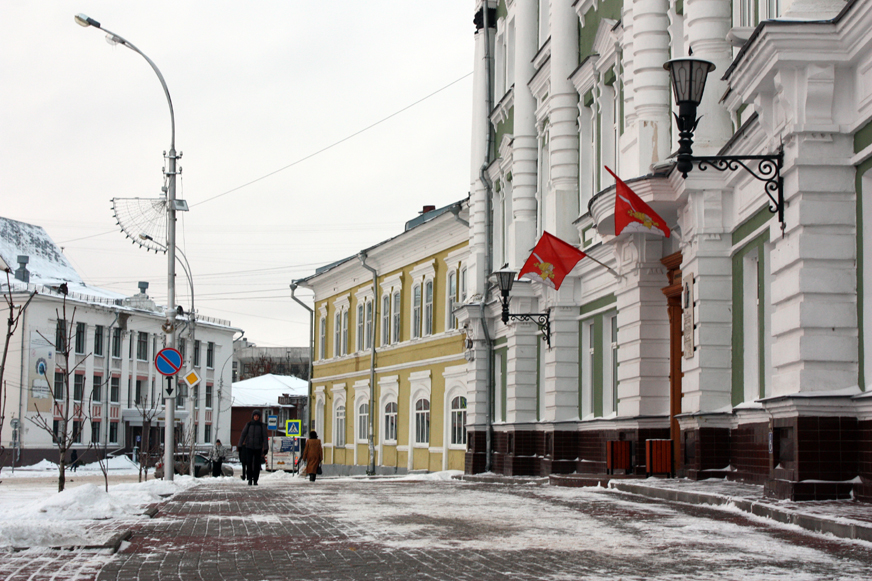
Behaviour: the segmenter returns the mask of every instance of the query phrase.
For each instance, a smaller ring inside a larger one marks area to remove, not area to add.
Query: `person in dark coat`
[[[71,462],[70,467],[73,472],[76,472],[78,465],[77,467],[78,461],[78,454],[76,449],[73,449],[71,453]]]
[[[309,438],[306,442],[302,457],[306,464],[306,471],[311,482],[314,482],[320,466],[323,460],[323,455],[321,442],[318,438],[316,431],[312,430],[309,435]]]
[[[259,411],[255,411],[252,415],[252,420],[244,427],[239,441],[238,448],[246,448],[248,455],[248,469],[247,473],[249,485],[257,485],[262,462],[263,458],[268,446],[268,436],[267,425],[260,421],[261,415]]]

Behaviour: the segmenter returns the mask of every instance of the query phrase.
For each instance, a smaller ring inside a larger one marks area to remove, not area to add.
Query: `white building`
[[[866,395],[872,352],[872,297],[864,275],[872,271],[872,204],[863,202],[872,180],[872,3],[863,1],[595,0],[499,0],[485,13],[476,0],[476,48],[473,128],[470,290],[474,300],[459,315],[475,339],[470,370],[468,471],[492,470],[506,474],[605,473],[607,441],[633,442],[632,470],[645,473],[645,440],[672,440],[673,470],[690,477],[725,476],[765,484],[767,495],[799,499],[872,496],[872,398]],[[674,166],[678,137],[673,116],[673,94],[664,62],[691,54],[714,64],[698,114],[701,118],[694,134],[694,155],[774,155],[783,148],[783,224],[761,182],[744,170],[693,169],[684,179]],[[504,263],[518,271],[543,231],[552,233],[611,267],[617,275],[585,258],[556,292],[526,281],[514,284],[511,312],[550,312],[552,348],[545,348],[535,324],[499,321],[499,302],[486,289],[488,275]],[[603,166],[612,167],[673,229],[667,239],[636,233],[614,236],[615,187]]]
[[[140,292],[130,297],[86,285],[42,227],[0,218],[0,260],[16,274],[10,286],[15,305],[23,305],[31,293],[37,293],[27,308],[10,346],[5,374],[6,418],[0,438],[11,453],[3,455],[4,464],[28,465],[45,458],[57,462],[57,450],[50,434],[33,423],[38,414],[60,428],[63,414],[58,407],[66,395],[57,374],[61,371],[56,351],[57,330],[66,328],[72,336],[75,371],[71,381],[72,417],[78,454],[81,459],[92,442],[97,442],[109,452],[132,452],[142,438],[143,413],[154,418],[151,441],[159,446],[164,436],[163,391],[166,379],[155,370],[154,355],[166,345],[166,335],[161,328],[165,320],[164,307],[158,306],[145,294],[147,283],[140,283]],[[179,348],[187,358],[183,370],[197,370],[202,382],[176,401],[177,435],[196,433],[196,444],[210,444],[217,437],[230,436],[231,366],[225,364],[232,356],[232,339],[237,330],[228,322],[197,315],[193,327],[189,315],[179,317]],[[66,313],[64,317],[64,296],[59,287],[66,285]],[[2,292],[8,296],[10,290],[3,279]]]

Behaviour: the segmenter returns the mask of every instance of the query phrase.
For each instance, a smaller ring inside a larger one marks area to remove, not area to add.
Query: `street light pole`
[[[167,336],[168,347],[176,348],[175,325],[176,310],[175,299],[176,225],[176,193],[177,157],[175,146],[175,129],[174,112],[169,91],[162,74],[154,62],[134,45],[122,37],[101,27],[100,23],[83,14],[79,14],[74,17],[77,24],[86,27],[93,27],[106,32],[109,42],[122,45],[137,53],[146,60],[158,77],[165,94],[169,106],[171,123],[171,143],[169,151],[164,153],[166,160],[166,168],[164,172],[166,180],[165,186],[167,214],[167,251],[168,257],[167,276],[168,280],[167,287],[168,291],[166,318],[163,329]],[[165,399],[165,436],[164,479],[170,481],[174,480],[174,429],[175,389],[169,390]],[[170,376],[167,381],[171,385],[175,380],[175,376]]]

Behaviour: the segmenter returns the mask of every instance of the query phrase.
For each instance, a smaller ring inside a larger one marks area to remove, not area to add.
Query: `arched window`
[[[398,406],[396,402],[390,402],[385,405],[384,412],[384,440],[394,442],[397,440],[397,414]]]
[[[358,408],[358,440],[368,440],[369,407],[369,403],[364,401]]]
[[[335,446],[340,447],[345,446],[346,439],[345,420],[345,405],[340,405],[336,407],[335,418],[335,425],[334,442]]]
[[[419,399],[415,405],[415,444],[428,444],[430,433],[430,402],[426,399]]]
[[[466,429],[465,431],[467,401],[465,397],[454,397],[451,403],[451,444],[462,445],[466,445]]]

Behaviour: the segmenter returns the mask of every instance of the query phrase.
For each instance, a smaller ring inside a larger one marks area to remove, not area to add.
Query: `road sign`
[[[278,415],[271,415],[267,417],[267,426],[269,430],[277,430],[278,419]]]
[[[297,419],[298,420],[286,420],[286,436],[293,437],[301,437],[301,420]]]
[[[185,382],[190,386],[188,387],[194,387],[202,380],[195,370],[192,370],[186,374],[183,378]]]
[[[155,358],[155,366],[158,372],[165,376],[171,376],[177,374],[182,365],[182,357],[180,352],[173,348],[164,348],[159,351]]]

